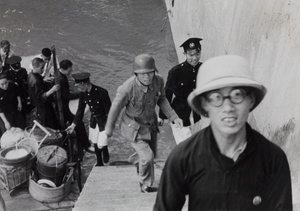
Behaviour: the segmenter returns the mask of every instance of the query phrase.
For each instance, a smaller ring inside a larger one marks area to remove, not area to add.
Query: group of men
[[[166,85],[159,74],[153,57],[148,54],[140,54],[135,57],[133,65],[133,75],[120,86],[112,103],[105,104],[105,100],[109,101],[108,93],[105,89],[90,84],[88,73],[73,74],[75,81],[82,94],[80,100],[78,110],[72,124],[67,128],[70,132],[77,127],[76,119],[82,119],[82,113],[86,104],[90,106],[91,113],[97,124],[97,147],[107,146],[107,141],[113,134],[117,119],[121,113],[120,127],[122,136],[130,141],[135,151],[127,160],[137,167],[141,192],[146,193],[156,191],[152,186],[154,181],[154,158],[156,151],[156,138],[158,131],[158,125],[168,118],[170,122],[175,140],[178,144],[168,157],[161,178],[155,203],[154,210],[181,210],[188,194],[189,198],[188,206],[190,210],[292,210],[292,199],[290,170],[286,155],[280,148],[253,129],[247,122],[249,113],[255,109],[263,99],[267,91],[261,83],[254,80],[250,70],[250,65],[245,58],[234,55],[225,55],[212,58],[200,64],[201,50],[200,38],[189,38],[182,45],[187,60],[169,70]],[[199,121],[201,116],[211,119],[209,126],[192,134],[193,128]],[[96,101],[102,113],[97,113],[91,101]],[[156,105],[160,108],[159,119],[155,109]],[[97,95],[92,91],[97,89],[101,90]]]
[[[200,42],[201,38],[191,38],[182,44],[187,59],[185,62],[173,68],[169,73],[167,82],[165,87],[163,78],[158,73],[154,58],[148,54],[141,54],[135,57],[133,68],[134,75],[123,83],[118,89],[110,110],[108,114],[105,130],[105,134],[108,138],[112,136],[116,121],[123,108],[126,108],[122,114],[120,127],[122,136],[130,141],[135,151],[128,159],[129,162],[136,166],[139,177],[140,188],[143,193],[153,192],[155,190],[152,186],[154,181],[154,159],[156,152],[156,144],[158,129],[158,125],[162,124],[163,120],[158,118],[155,109],[157,104],[160,109],[160,116],[164,119],[168,118],[171,123],[176,141],[180,135],[178,143],[191,135],[190,129],[191,123],[189,119],[192,112],[187,103],[187,95],[194,90],[196,86],[196,77],[200,63],[201,46]],[[194,113],[192,118],[195,123],[200,120],[200,116]],[[183,127],[190,132],[185,133]]]
[[[212,58],[201,64],[200,60],[201,50],[200,38],[191,38],[182,44],[186,57],[186,61],[174,67],[169,71],[166,86],[155,65],[154,59],[148,54],[141,54],[135,57],[133,68],[134,75],[123,83],[118,89],[107,118],[105,129],[105,134],[108,138],[112,136],[117,117],[125,107],[121,117],[121,134],[130,141],[136,152],[127,159],[137,167],[140,185],[142,193],[148,193],[155,190],[152,186],[154,179],[154,172],[153,161],[155,150],[155,145],[158,124],[163,122],[157,116],[155,109],[156,104],[160,107],[160,115],[162,119],[169,118],[174,136],[178,144],[169,156],[164,167],[157,194],[154,210],[181,210],[188,195],[189,199],[188,206],[189,210],[292,210],[291,176],[287,157],[282,149],[251,128],[247,121],[250,112],[254,110],[263,99],[268,90],[260,83],[253,79],[249,63],[245,58],[235,55],[225,55]],[[200,115],[211,120],[209,126],[192,134],[191,130],[200,119]]]
[[[102,166],[109,161],[109,154],[107,144],[102,146],[100,149],[96,144],[92,145],[90,143],[97,143],[97,131],[104,129],[107,114],[110,108],[111,102],[107,90],[104,89],[91,83],[89,79],[89,73],[78,73],[72,75],[73,69],[73,63],[69,60],[62,60],[59,64],[58,71],[56,75],[53,70],[53,60],[51,50],[47,48],[42,50],[42,57],[37,57],[32,60],[32,70],[28,75],[28,86],[29,96],[33,104],[37,109],[38,118],[44,126],[54,129],[64,130],[68,133],[73,133],[75,130],[78,146],[78,156],[81,161],[84,154],[84,150],[96,154],[97,160],[96,166]],[[91,112],[90,123],[90,128],[98,128],[95,133],[90,132],[88,135],[83,122],[84,113],[87,105],[89,106]],[[78,108],[75,116],[70,110],[69,101],[75,98],[79,98]],[[60,94],[62,106],[62,113],[59,114],[56,95],[59,90]],[[70,78],[73,77],[74,86],[76,87],[77,91],[71,92],[70,85]],[[61,125],[59,115],[62,115],[64,120],[64,125]],[[54,84],[53,76],[55,75],[56,79],[56,83]],[[67,128],[62,128],[63,126],[67,126]]]
[[[153,57],[148,54],[141,54],[136,56],[133,63],[133,75],[118,88],[114,101],[110,102],[108,90],[90,83],[90,73],[83,72],[72,75],[75,80],[75,85],[80,92],[78,109],[74,117],[68,109],[69,89],[67,82],[67,76],[71,74],[72,63],[68,61],[60,61],[60,83],[49,88],[45,87],[43,71],[45,62],[37,57],[32,62],[33,70],[28,77],[28,85],[33,103],[40,111],[40,118],[49,123],[54,116],[50,112],[50,103],[45,103],[57,91],[61,89],[66,120],[70,123],[66,130],[69,134],[76,130],[82,144],[89,150],[90,144],[82,122],[85,106],[89,106],[91,113],[90,125],[92,138],[97,158],[97,166],[101,166],[109,160],[107,142],[112,135],[118,118],[121,114],[120,128],[122,136],[132,143],[135,153],[129,157],[128,161],[137,167],[141,192],[146,193],[153,192],[154,172],[154,158],[156,151],[156,138],[158,131],[158,126],[163,124],[164,119],[169,119],[175,140],[178,144],[169,156],[164,167],[159,186],[154,210],[181,210],[188,194],[189,198],[188,206],[189,210],[292,210],[292,199],[290,170],[286,155],[280,148],[253,129],[247,122],[249,113],[254,110],[263,99],[267,91],[261,83],[254,80],[250,70],[250,65],[245,58],[234,55],[228,55],[220,56],[209,59],[202,64],[200,60],[201,50],[200,38],[190,38],[181,45],[187,60],[169,70],[166,85],[159,74]],[[210,125],[202,130],[194,130],[202,116],[210,119]],[[155,109],[157,104],[160,108],[158,117]]]

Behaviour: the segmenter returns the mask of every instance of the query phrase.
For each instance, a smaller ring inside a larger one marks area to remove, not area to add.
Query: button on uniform
[[[255,205],[259,205],[262,201],[261,197],[259,196],[255,196],[253,199],[253,204]]]

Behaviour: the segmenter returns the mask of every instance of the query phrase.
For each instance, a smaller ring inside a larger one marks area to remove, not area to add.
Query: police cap
[[[201,51],[201,46],[200,41],[203,39],[199,38],[190,38],[184,42],[180,47],[183,47],[184,48],[184,52],[188,51],[186,50],[191,50],[196,49],[200,51]]]
[[[82,72],[80,73],[72,74],[72,76],[75,80],[75,85],[76,85],[87,82],[89,81],[90,73],[86,72]]]
[[[21,62],[22,58],[19,56],[14,55],[14,56],[11,57],[6,60],[6,63],[10,65],[19,64]]]

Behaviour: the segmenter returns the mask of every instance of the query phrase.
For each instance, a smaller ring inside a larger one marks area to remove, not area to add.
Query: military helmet
[[[155,61],[153,57],[152,57],[148,54],[141,54],[137,56],[136,56],[134,60],[133,69],[134,73],[147,73],[155,71],[157,71],[157,69],[155,65]]]

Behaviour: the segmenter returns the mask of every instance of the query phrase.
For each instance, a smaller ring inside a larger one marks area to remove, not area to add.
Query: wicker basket
[[[27,168],[27,163],[21,163],[23,164],[13,165],[15,166],[9,165],[0,165],[0,180],[3,185],[4,185],[5,189],[9,191],[9,194],[11,194],[14,189],[19,186],[27,182],[28,181],[31,174],[32,170],[31,168]]]
[[[62,201],[61,200],[64,198],[70,193],[72,180],[74,169],[73,167],[69,167],[67,172],[65,176],[63,184],[58,187],[53,188],[49,187],[45,187],[37,183],[35,176],[32,174],[30,179],[29,182],[29,191],[33,198],[37,200],[37,201],[49,203]]]

